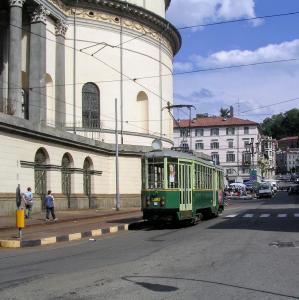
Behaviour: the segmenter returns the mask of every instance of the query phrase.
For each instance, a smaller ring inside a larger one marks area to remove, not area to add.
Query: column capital
[[[26,0],[9,0],[9,4],[11,8],[12,7],[15,6],[20,7],[22,8]]]
[[[64,37],[65,37],[66,32],[68,28],[68,25],[62,20],[60,19],[56,22],[55,27],[55,33],[56,35],[60,35]]]
[[[51,13],[42,5],[38,5],[31,13],[31,23],[41,23],[39,22],[46,24],[47,16]]]

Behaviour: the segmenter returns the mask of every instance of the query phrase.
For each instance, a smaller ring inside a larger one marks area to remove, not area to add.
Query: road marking
[[[230,214],[232,215],[228,215],[224,218],[233,218],[237,216],[237,214]]]
[[[266,218],[270,216],[270,214],[262,214],[261,213],[260,218]]]
[[[283,218],[287,217],[287,214],[278,214],[277,218],[278,217],[279,218]]]
[[[294,216],[295,217],[299,217],[299,213],[295,213]]]
[[[246,214],[242,217],[246,218],[250,218],[253,217],[253,214]]]

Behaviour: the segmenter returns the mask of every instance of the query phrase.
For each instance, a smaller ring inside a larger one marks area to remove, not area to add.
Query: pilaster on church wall
[[[56,98],[55,91],[55,77],[56,55],[56,46],[55,39],[56,41],[55,30],[55,21],[48,17],[47,16],[46,46],[46,80],[47,92],[46,90],[47,98],[47,125],[54,127],[55,123],[55,96]]]
[[[68,126],[72,126],[73,118],[73,106],[74,100],[73,85],[71,84],[66,84],[69,83],[73,83],[73,79],[74,65],[73,61],[74,57],[74,52],[72,48],[74,47],[73,37],[74,31],[73,25],[70,25],[66,33],[65,46],[65,84],[66,82],[65,88],[66,110],[66,125]],[[81,96],[82,95],[77,96],[80,98]],[[79,86],[81,85],[76,85]]]
[[[27,74],[27,68],[29,64],[29,51],[30,39],[29,34],[30,30],[30,26],[26,24],[26,26],[24,23],[24,29],[22,32],[22,51],[21,66],[22,72],[26,72]]]

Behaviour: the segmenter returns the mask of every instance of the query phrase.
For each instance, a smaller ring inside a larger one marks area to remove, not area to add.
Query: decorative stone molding
[[[47,17],[50,13],[43,5],[39,5],[32,11],[31,16],[31,23],[38,23],[40,22],[46,24],[47,18]]]
[[[9,4],[11,8],[12,7],[15,6],[20,7],[22,8],[26,0],[9,0]]]
[[[181,38],[180,34],[176,28],[166,20],[147,10],[132,4],[116,0],[78,0],[78,7],[71,6],[67,0],[48,0],[50,3],[64,13],[67,17],[72,17],[76,14],[77,17],[87,19],[105,22],[120,26],[120,18],[124,18],[123,26],[138,32],[143,33],[147,36],[159,41],[161,32],[163,32],[163,44],[164,44],[171,48],[173,53],[176,54],[179,50],[181,46]],[[166,4],[171,1],[166,0]]]
[[[66,32],[68,28],[68,25],[62,20],[58,20],[55,25],[55,33],[56,35],[60,35],[64,37],[65,37]]]

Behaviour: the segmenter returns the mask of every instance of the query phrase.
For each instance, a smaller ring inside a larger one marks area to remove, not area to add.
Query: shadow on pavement
[[[298,299],[298,296],[285,294],[269,290],[260,289],[229,283],[199,279],[191,278],[176,277],[160,276],[135,276],[126,276],[122,277],[122,280],[130,282],[136,284],[140,286],[157,292],[161,292],[158,288],[158,290],[151,289],[151,287],[156,286],[167,287],[169,288],[168,292],[175,291],[179,289],[168,284],[163,285],[163,281],[168,281],[166,282],[173,281],[176,286],[178,281],[184,282],[196,282],[200,284],[204,284],[208,285],[224,287],[230,287],[233,289],[238,289],[245,290],[249,292],[254,292],[264,294],[271,296],[277,296],[284,297],[292,299]],[[160,284],[153,284],[152,281],[158,281]]]
[[[289,193],[280,191],[271,199],[262,199],[265,200],[264,205],[280,205],[295,204],[299,204],[299,195],[289,195],[287,194]]]

